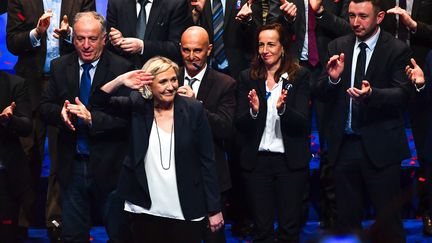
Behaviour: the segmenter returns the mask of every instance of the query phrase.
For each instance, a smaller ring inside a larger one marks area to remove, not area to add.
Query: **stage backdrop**
[[[11,54],[7,51],[6,42],[6,33],[7,13],[0,15],[0,70],[12,70],[17,60],[17,57]],[[96,0],[97,6],[97,11],[105,16],[106,14],[107,0]],[[5,0],[0,0],[3,1]]]

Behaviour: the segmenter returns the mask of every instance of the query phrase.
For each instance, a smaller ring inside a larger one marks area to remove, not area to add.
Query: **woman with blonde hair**
[[[132,217],[131,227],[133,242],[194,242],[199,243],[202,239],[202,234],[208,218],[210,228],[215,231],[221,228],[224,222],[220,209],[220,202],[215,163],[213,153],[212,137],[210,128],[201,103],[190,98],[179,96],[176,92],[179,86],[177,78],[178,66],[169,59],[158,56],[147,61],[141,70],[132,71],[119,76],[102,87],[94,101],[98,104],[105,104],[123,114],[129,114],[129,122],[131,133],[130,152],[124,161],[118,184],[117,192],[119,196],[125,199],[124,209]],[[132,88],[129,97],[116,97],[111,95],[121,86]]]

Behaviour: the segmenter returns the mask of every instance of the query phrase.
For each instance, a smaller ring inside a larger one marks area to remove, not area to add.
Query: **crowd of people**
[[[419,175],[421,205],[419,209],[425,235],[432,235],[432,102],[432,3],[428,0],[281,0],[108,0],[106,17],[96,11],[95,0],[41,0],[29,1],[7,0],[7,49],[18,58],[13,75],[0,70],[0,242],[21,242],[23,231],[34,221],[35,197],[38,188],[46,136],[49,144],[50,171],[45,220],[51,242],[89,242],[93,215],[101,217],[110,242],[191,243],[226,242],[224,227],[228,214],[233,223],[232,231],[251,226],[253,242],[300,242],[300,232],[306,221],[310,187],[309,180],[311,117],[315,115],[320,138],[320,186],[321,198],[319,213],[322,228],[334,233],[355,235],[359,242],[406,242],[401,215],[402,205],[406,199],[400,185],[401,161],[411,156],[405,132],[405,113],[409,114],[420,166]],[[361,229],[366,198],[371,201],[375,221],[367,232]]]

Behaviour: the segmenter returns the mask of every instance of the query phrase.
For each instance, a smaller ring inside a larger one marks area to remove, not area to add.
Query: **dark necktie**
[[[188,84],[192,89],[192,85],[197,81],[199,80],[196,78],[192,78],[186,77],[186,80],[188,80]]]
[[[312,9],[310,4],[308,4],[308,60],[310,64],[314,67],[319,63],[319,59],[317,47],[316,36],[316,28],[315,17],[315,13]]]
[[[362,82],[365,78],[366,55],[366,48],[368,47],[366,43],[362,42],[359,45],[360,51],[359,56],[358,54],[357,60],[354,79],[354,87],[360,89],[361,89],[362,83]],[[359,132],[357,131],[358,127],[359,119],[360,108],[358,103],[353,100],[352,103],[351,123],[351,127],[354,132]]]
[[[406,42],[408,39],[408,35],[409,35],[407,27],[402,23],[401,18],[399,15],[398,24],[398,39],[404,42]],[[406,5],[406,0],[399,0],[399,7],[406,10],[407,6]]]
[[[222,5],[221,0],[214,0],[213,2],[212,9],[212,13],[213,35],[213,56],[216,61],[218,64],[222,64],[226,58],[225,51],[224,52],[223,31],[224,33],[223,25],[223,21],[224,17]]]
[[[142,40],[144,40],[145,33],[146,27],[146,16],[145,5],[149,2],[146,0],[138,0],[138,2],[141,6],[141,8],[137,19],[136,30],[136,37]]]
[[[83,69],[83,71],[80,82],[80,101],[86,106],[87,106],[89,98],[91,86],[91,77],[89,72],[93,66],[91,63],[85,63],[81,65]],[[78,119],[77,140],[77,153],[82,154],[89,154],[89,147],[88,142],[87,127],[81,119]]]

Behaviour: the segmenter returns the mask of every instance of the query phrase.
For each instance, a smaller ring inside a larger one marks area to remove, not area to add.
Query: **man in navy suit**
[[[376,221],[371,230],[371,242],[405,242],[402,222],[400,216],[400,162],[410,156],[404,126],[402,111],[408,100],[412,88],[405,74],[404,69],[408,62],[411,52],[406,44],[402,43],[379,27],[386,14],[380,9],[378,0],[352,0],[349,5],[349,21],[354,33],[336,39],[329,44],[329,60],[326,67],[326,71],[319,80],[317,92],[326,103],[329,120],[326,127],[329,159],[335,170],[335,187],[337,207],[337,226],[346,230],[361,230],[364,193],[367,193],[376,212]]]
[[[93,110],[90,100],[94,92],[99,87],[123,73],[133,69],[132,63],[104,49],[106,36],[105,19],[99,14],[95,12],[83,12],[77,14],[75,18],[73,41],[76,51],[53,61],[51,67],[51,78],[41,100],[40,111],[46,123],[59,127],[58,142],[58,170],[62,201],[63,240],[67,242],[88,242],[91,223],[91,208],[96,207],[99,213],[106,222],[108,196],[114,189],[117,184],[121,163],[126,153],[127,143],[126,126],[122,126],[122,122],[103,113]]]

